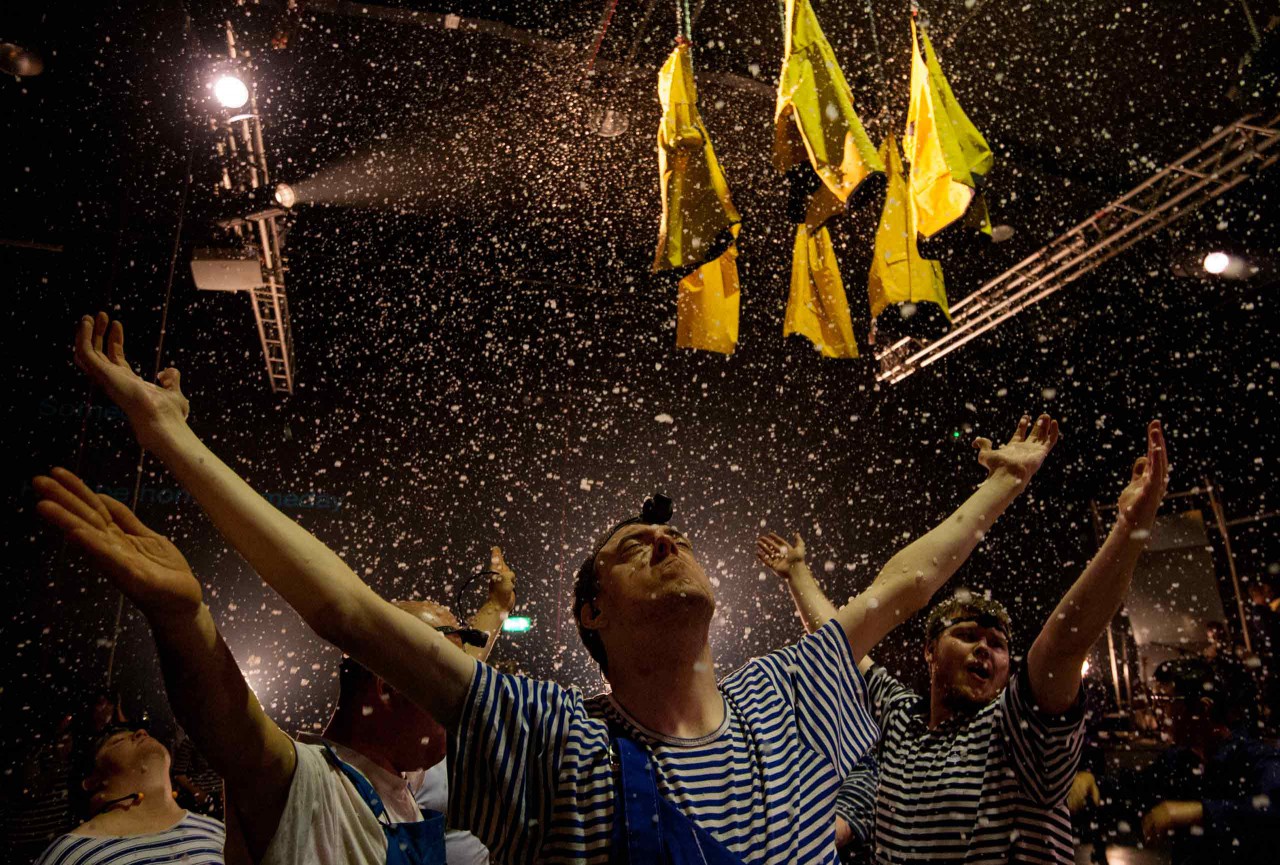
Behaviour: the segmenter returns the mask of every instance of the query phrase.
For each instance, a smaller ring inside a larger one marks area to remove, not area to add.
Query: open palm
[[[202,591],[185,558],[168,539],[144,526],[125,505],[107,496],[94,493],[79,477],[65,469],[55,468],[50,477],[42,476],[33,479],[33,486],[40,498],[36,508],[41,517],[61,530],[68,541],[80,547],[147,616],[192,613],[202,604]]]
[[[156,384],[148,382],[136,374],[125,358],[123,325],[118,321],[111,321],[106,313],[101,312],[95,317],[84,316],[79,323],[76,336],[74,359],[77,365],[89,375],[125,413],[141,443],[147,448],[152,436],[167,423],[184,423],[189,411],[189,402],[181,392],[179,371],[170,367],[160,373]]]
[[[490,576],[489,598],[508,611],[515,607],[515,573],[505,561],[501,547],[493,546],[490,553],[490,568],[488,572]]]
[[[798,532],[789,543],[781,536],[775,533],[769,533],[758,537],[756,552],[758,560],[782,577],[789,577],[793,567],[804,562],[805,556],[804,541]]]
[[[1119,497],[1118,506],[1122,517],[1136,529],[1149,531],[1154,523],[1155,517],[1167,489],[1169,470],[1167,450],[1160,421],[1150,421],[1147,431],[1147,454],[1136,460],[1133,466],[1130,481]]]
[[[992,442],[986,438],[976,438],[972,445],[979,451],[978,460],[991,473],[1001,470],[1007,471],[1025,483],[1035,474],[1059,439],[1058,423],[1046,414],[1041,414],[1033,426],[1029,416],[1023,416],[1010,440],[1002,447],[997,450],[992,447]]]

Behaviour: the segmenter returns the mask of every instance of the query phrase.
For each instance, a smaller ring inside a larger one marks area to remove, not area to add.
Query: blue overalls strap
[[[742,865],[742,861],[718,840],[658,794],[655,767],[644,748],[614,729],[611,739],[619,764],[619,784],[615,791],[615,815],[610,862],[631,865]]]
[[[615,816],[615,850],[626,849],[628,862],[636,865],[659,862],[660,852],[663,848],[662,827],[658,795],[648,755],[631,739],[614,735],[613,741],[619,761],[621,797],[619,804],[621,813]],[[625,837],[618,844],[619,829]]]
[[[322,744],[329,761],[347,777],[381,825],[387,842],[386,865],[445,865],[445,822],[443,813],[423,809],[423,820],[411,823],[392,823],[381,798],[371,784],[358,770],[341,760],[327,742]]]

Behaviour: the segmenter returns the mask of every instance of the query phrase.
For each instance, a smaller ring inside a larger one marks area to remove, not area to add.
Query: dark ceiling
[[[731,358],[674,350],[674,285],[648,273],[658,219],[655,74],[676,30],[670,5],[619,1],[590,76],[585,74],[606,2],[387,4],[400,12],[453,13],[478,26],[456,30],[396,22],[367,4],[307,3],[286,51],[267,49],[284,4],[257,3],[231,10],[244,44],[255,48],[271,169],[315,200],[293,214],[288,244],[299,388],[290,398],[268,392],[246,298],[195,291],[185,262],[207,236],[214,165],[202,130],[218,18],[201,2],[189,29],[183,11],[156,0],[111,0],[90,12],[30,7],[0,15],[11,31],[47,51],[42,77],[0,81],[4,207],[0,217],[10,371],[7,575],[14,597],[0,634],[13,659],[3,684],[8,718],[41,719],[104,676],[117,595],[35,523],[25,479],[52,464],[74,465],[104,489],[131,489],[137,454],[122,423],[93,402],[69,359],[70,326],[83,311],[108,307],[127,321],[135,364],[151,369],[168,300],[162,359],[182,368],[197,432],[264,492],[340,495],[341,509],[291,511],[387,595],[449,595],[491,542],[508,546],[535,629],[499,652],[534,673],[594,687],[566,610],[569,574],[595,533],[662,486],[721,586],[714,648],[725,669],[798,635],[783,592],[751,562],[752,537],[762,526],[803,531],[833,595],[856,592],[897,547],[941,517],[981,476],[967,443],[971,434],[1002,435],[1020,412],[1047,408],[1062,417],[1066,436],[1028,501],[1018,505],[959,579],[1009,598],[1029,632],[1088,558],[1093,542],[1087,502],[1115,496],[1150,416],[1166,419],[1180,490],[1214,478],[1233,517],[1274,512],[1276,347],[1273,287],[1174,277],[1172,263],[1224,239],[1260,258],[1277,255],[1276,177],[1264,176],[898,386],[876,386],[873,360],[831,362],[780,336],[791,236],[768,150],[781,42],[776,3],[694,3],[701,108],[742,214],[743,339]],[[1009,243],[944,262],[954,301],[1243,113],[1228,96],[1250,33],[1239,3],[1017,3],[976,0],[928,6],[934,41],[959,98],[998,154],[988,192],[995,220],[1016,229]],[[322,717],[334,658],[234,555],[155,463],[146,462],[142,517],[175,537],[209,587],[211,607],[253,683],[283,723],[308,726]],[[874,37],[866,3],[816,3],[874,139],[903,123],[908,4],[874,4]],[[835,230],[860,342],[866,350],[865,278],[876,204],[844,217]],[[144,626],[126,612],[119,681],[135,704],[162,711]],[[1243,525],[1235,539],[1242,569],[1255,576],[1280,561],[1273,534]],[[608,140],[592,132],[592,117],[608,106],[630,118],[628,133]],[[889,655],[905,667],[915,661],[913,629]],[[182,207],[188,157],[194,183]]]

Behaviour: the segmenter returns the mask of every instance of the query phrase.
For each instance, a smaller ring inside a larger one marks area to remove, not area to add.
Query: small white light
[[[1082,664],[1081,669],[1081,676],[1086,677],[1089,672],[1091,667],[1089,659],[1085,659]]]
[[[216,80],[213,86],[215,98],[224,107],[233,109],[242,107],[248,102],[249,94],[247,86],[237,76],[225,75]]]
[[[275,201],[282,207],[287,209],[291,208],[296,204],[297,198],[293,189],[288,184],[280,183],[275,186],[274,195]]]
[[[1221,274],[1225,272],[1229,266],[1231,260],[1229,255],[1220,251],[1215,251],[1207,254],[1204,259],[1203,264],[1204,270],[1211,274]]]

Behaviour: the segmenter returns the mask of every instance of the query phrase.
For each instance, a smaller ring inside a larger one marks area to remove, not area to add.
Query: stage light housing
[[[594,119],[595,130],[598,135],[605,138],[614,138],[625,134],[629,128],[629,117],[621,111],[610,108],[607,108],[597,114]]]
[[[1203,268],[1208,273],[1216,275],[1222,274],[1227,270],[1231,263],[1231,256],[1224,252],[1220,251],[1212,251],[1205,256],[1203,262]]]
[[[280,206],[286,209],[292,208],[297,202],[297,196],[291,186],[285,183],[280,183],[276,185],[274,192],[274,199]]]
[[[42,58],[37,51],[14,43],[6,42],[0,42],[0,73],[21,77],[31,77],[41,74],[44,67]]]
[[[226,108],[235,109],[243,107],[249,101],[249,91],[247,86],[240,78],[229,74],[218,77],[213,86],[214,95],[219,104]]]

